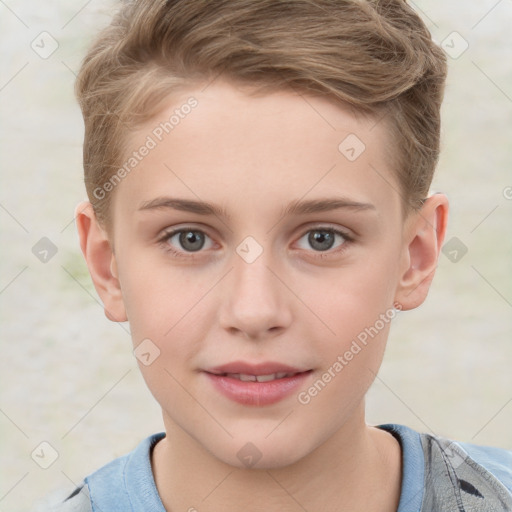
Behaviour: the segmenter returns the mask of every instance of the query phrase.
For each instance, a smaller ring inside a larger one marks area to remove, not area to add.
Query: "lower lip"
[[[215,387],[225,396],[230,399],[243,405],[258,406],[268,405],[276,403],[282,400],[301,387],[312,371],[307,371],[292,376],[265,382],[242,381],[237,379],[205,372],[208,377]]]

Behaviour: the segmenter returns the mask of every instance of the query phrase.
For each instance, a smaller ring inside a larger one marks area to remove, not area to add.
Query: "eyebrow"
[[[334,197],[310,200],[294,200],[281,210],[281,216],[307,214],[329,211],[339,209],[348,209],[357,211],[376,210],[375,206],[370,203],[360,202],[341,197]],[[165,209],[173,209],[201,215],[213,215],[230,219],[231,217],[224,208],[207,202],[187,199],[164,197],[159,197],[152,200],[145,201],[139,206],[139,211]]]

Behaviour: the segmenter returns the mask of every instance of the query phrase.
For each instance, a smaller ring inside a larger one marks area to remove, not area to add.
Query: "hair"
[[[264,92],[286,89],[323,96],[386,123],[391,141],[395,171],[405,213],[419,209],[427,195],[438,160],[440,147],[440,112],[447,72],[446,57],[417,13],[403,0],[135,0],[124,2],[108,27],[102,30],[84,58],[76,83],[75,91],[83,114],[85,126],[83,159],[86,190],[100,224],[108,224],[112,194],[98,193],[120,167],[130,131],[157,113],[160,104],[180,87],[212,80],[221,75],[231,81],[252,86]]]

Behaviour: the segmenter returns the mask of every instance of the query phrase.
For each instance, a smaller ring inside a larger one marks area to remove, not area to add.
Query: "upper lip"
[[[242,374],[259,376],[262,375],[268,375],[282,372],[287,373],[300,373],[308,370],[294,367],[277,362],[271,362],[252,363],[241,361],[236,361],[210,368],[206,370],[208,373],[221,374]]]

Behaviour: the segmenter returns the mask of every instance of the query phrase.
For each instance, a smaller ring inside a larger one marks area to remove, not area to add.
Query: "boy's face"
[[[363,398],[380,366],[391,319],[395,316],[394,303],[407,310],[423,301],[438,253],[434,233],[435,216],[402,218],[399,187],[385,152],[389,144],[384,123],[360,119],[326,100],[283,91],[255,98],[219,79],[202,91],[198,86],[174,95],[156,118],[138,128],[129,141],[134,152],[145,144],[152,147],[116,188],[112,207],[114,256],[103,246],[101,258],[112,258],[111,272],[120,280],[105,278],[106,287],[94,281],[111,316],[128,318],[135,348],[142,343],[140,368],[149,387],[162,408],[167,431],[179,431],[224,462],[242,467],[244,451],[254,451],[259,467],[274,467],[291,463],[307,455],[335,434],[350,432],[364,424]],[[172,208],[171,199],[210,203],[225,213],[206,214]],[[245,382],[219,373],[266,374],[280,372],[301,372],[272,382]],[[339,199],[339,208],[285,213],[291,204]],[[180,110],[179,120],[167,134],[161,127],[193,95],[198,105]],[[445,230],[439,223],[437,246]],[[250,369],[252,365],[268,364],[273,366]]]

